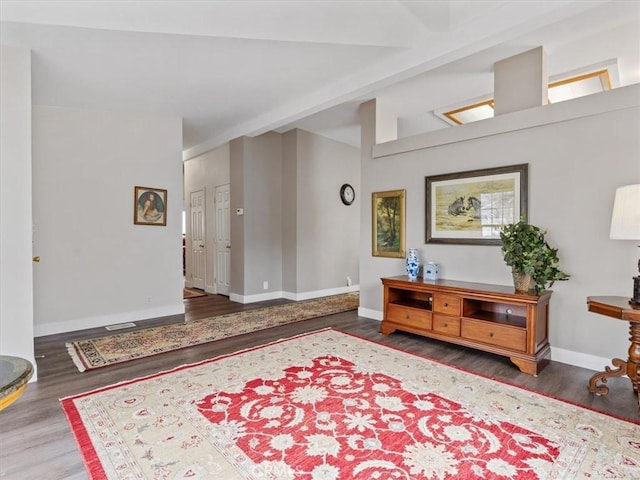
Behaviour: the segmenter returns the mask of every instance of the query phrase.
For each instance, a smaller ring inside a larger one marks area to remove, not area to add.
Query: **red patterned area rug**
[[[75,365],[81,372],[163,353],[290,323],[357,309],[359,304],[358,292],[330,296],[269,307],[261,308],[182,323],[161,326],[66,343],[66,347]]]
[[[327,329],[280,341],[60,400],[92,479],[283,479],[325,480],[468,479],[567,479],[640,478],[640,429],[639,425],[463,371],[347,334]]]

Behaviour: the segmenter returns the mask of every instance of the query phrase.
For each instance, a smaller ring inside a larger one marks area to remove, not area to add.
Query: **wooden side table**
[[[589,391],[599,395],[607,395],[609,388],[604,385],[609,377],[627,375],[631,382],[635,393],[640,397],[640,309],[629,304],[629,299],[625,297],[609,296],[595,296],[587,298],[588,310],[595,313],[630,322],[630,344],[627,361],[617,358],[612,359],[612,364],[618,368],[605,367],[605,371],[594,375],[589,382]],[[598,385],[599,380],[603,383]]]
[[[15,401],[26,389],[27,383],[33,374],[33,367],[31,363],[25,359],[11,356],[0,355],[0,411]]]

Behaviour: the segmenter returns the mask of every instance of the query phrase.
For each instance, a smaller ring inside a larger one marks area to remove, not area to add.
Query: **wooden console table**
[[[400,330],[509,357],[512,362],[524,373],[535,375],[549,362],[550,350],[548,339],[548,307],[552,291],[546,291],[537,296],[532,290],[529,294],[516,293],[514,287],[445,280],[428,281],[420,278],[411,281],[407,276],[381,278],[384,288],[384,316],[380,330],[384,335]]]
[[[608,377],[627,375],[631,382],[635,393],[640,396],[639,388],[640,384],[640,308],[635,308],[630,305],[628,297],[606,296],[592,296],[587,298],[588,310],[595,313],[630,322],[630,344],[627,361],[617,358],[612,359],[612,364],[617,368],[613,370],[607,366],[604,372],[595,374],[589,381],[589,391],[599,395],[608,395],[609,388],[605,385]],[[598,385],[599,380],[604,384]]]

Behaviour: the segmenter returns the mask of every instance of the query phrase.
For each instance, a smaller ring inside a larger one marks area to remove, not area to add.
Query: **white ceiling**
[[[400,136],[447,127],[432,111],[492,93],[494,62],[541,45],[546,48],[550,78],[591,65],[618,62],[618,86],[640,82],[640,0],[511,0],[237,0],[233,1],[180,0],[88,0],[0,1],[0,37],[3,44],[24,45],[32,50],[33,104],[40,105],[123,111],[183,117],[185,159],[240,136],[298,127],[356,145],[360,144],[356,106],[374,97],[398,115]]]

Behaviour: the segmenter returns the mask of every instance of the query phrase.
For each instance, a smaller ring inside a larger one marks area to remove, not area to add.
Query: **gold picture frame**
[[[394,190],[390,191],[376,192],[372,193],[372,256],[383,257],[404,258],[406,253],[405,244],[406,190]]]
[[[134,225],[166,226],[167,218],[167,190],[165,189],[136,186],[134,188]]]

